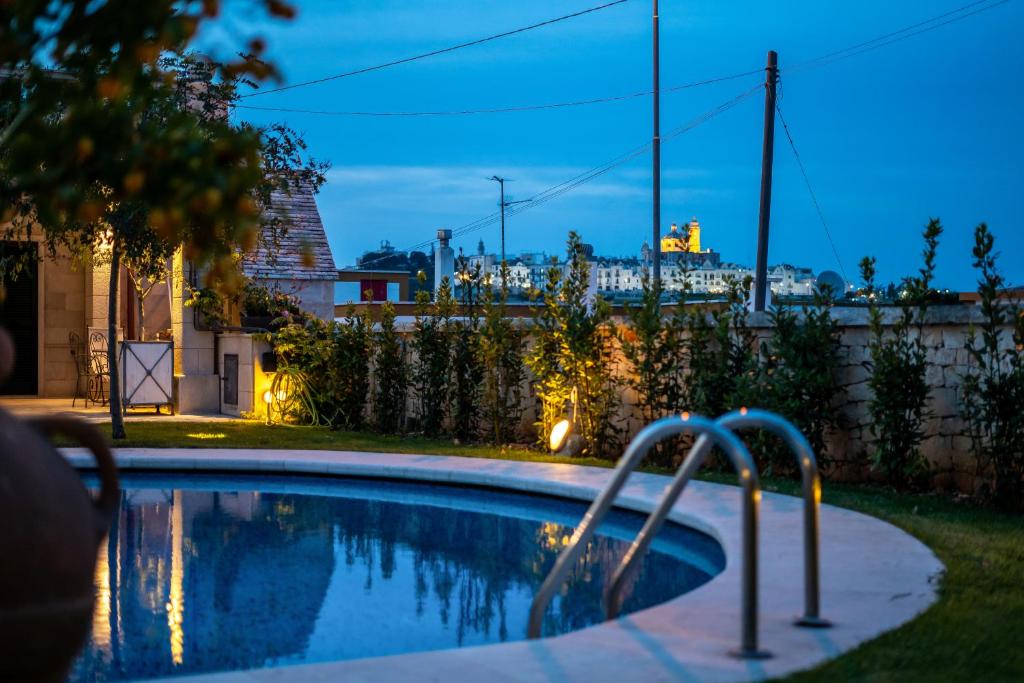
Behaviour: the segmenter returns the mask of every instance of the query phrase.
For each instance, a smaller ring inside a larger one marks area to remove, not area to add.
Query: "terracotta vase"
[[[67,416],[43,417],[19,420],[0,408],[0,526],[0,681],[63,681],[90,628],[94,599],[93,579],[99,544],[104,539],[119,501],[119,486],[115,462],[99,431],[87,423]],[[73,468],[45,438],[57,434],[70,438],[94,452],[101,484],[100,494],[94,500]],[[0,328],[0,383],[8,375],[13,363],[13,345],[7,333]]]

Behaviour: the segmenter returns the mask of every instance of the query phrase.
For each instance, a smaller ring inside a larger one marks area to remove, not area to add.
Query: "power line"
[[[506,217],[516,215],[521,212],[545,204],[610,171],[648,152],[653,144],[649,142],[630,150],[599,166],[590,169],[534,195],[524,202],[506,211]],[[665,133],[663,140],[676,138],[730,109],[760,90],[763,84],[759,84]],[[488,215],[470,222],[453,230],[453,238],[464,236],[496,224],[500,221],[500,212],[496,211]],[[435,240],[428,240],[398,251],[406,253],[432,244]],[[358,263],[360,267],[387,259],[391,255],[386,255]]]
[[[776,109],[785,134],[809,193],[811,199],[819,218],[838,265],[845,281],[849,281],[840,256],[831,234],[829,227],[820,204],[812,186],[800,155],[797,149],[789,127],[782,113],[780,105],[776,104]]]
[[[331,116],[354,117],[432,117],[521,112],[574,107],[605,103],[624,101],[653,95],[653,91],[650,90],[623,95],[561,102],[503,107],[455,110],[419,111],[331,111],[276,107],[266,107],[247,105],[232,105],[238,109]],[[700,86],[722,82],[762,73],[763,68],[739,73],[682,84],[662,89],[662,92],[675,92]]]
[[[602,165],[584,172],[570,179],[536,194],[521,205],[512,208],[507,215],[514,215],[547,203],[573,190],[650,151],[652,144],[647,143],[629,151]],[[666,140],[678,137],[730,109],[760,90],[761,85],[759,84],[663,135],[661,139]],[[482,219],[453,233],[453,237],[460,237],[489,226],[494,223],[494,219]]]
[[[1011,0],[998,0],[991,4],[985,4],[991,0],[976,0],[976,1],[867,41],[801,62],[787,69],[786,74],[822,66],[892,44],[967,18],[1009,2]],[[938,21],[947,17],[951,17],[943,21]],[[967,13],[970,8],[977,8]]]
[[[254,97],[293,89],[340,79],[374,71],[439,55],[503,38],[585,15],[627,2],[629,0],[614,0],[604,4],[523,27],[433,51],[347,72],[290,85],[252,93],[242,96],[244,98]]]

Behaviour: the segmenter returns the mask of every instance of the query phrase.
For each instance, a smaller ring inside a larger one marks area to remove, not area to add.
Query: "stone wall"
[[[85,288],[86,274],[82,268],[75,265],[65,250],[61,250],[55,259],[46,258],[40,263],[41,281],[41,379],[38,395],[46,397],[73,396],[77,379],[76,366],[70,352],[69,335],[72,331],[85,339],[87,318]]]
[[[923,334],[928,364],[926,379],[931,389],[928,406],[930,417],[926,423],[926,436],[921,445],[922,452],[939,476],[939,483],[969,488],[973,479],[974,466],[962,413],[962,380],[970,366],[970,356],[966,348],[969,326],[983,322],[978,307],[971,305],[949,305],[930,308],[925,319]],[[872,447],[871,420],[868,409],[872,394],[868,382],[871,370],[864,364],[870,361],[868,311],[864,308],[839,308],[833,313],[842,328],[837,381],[842,389],[837,402],[843,427],[829,436],[830,455],[845,466],[840,474],[850,477],[866,476],[864,465]],[[753,314],[750,323],[761,336],[771,333],[766,315]],[[899,309],[885,309],[882,321],[888,329],[899,317]],[[1008,348],[1012,339],[1008,328],[1002,337]]]
[[[928,407],[931,415],[926,424],[926,437],[920,447],[936,472],[939,485],[954,485],[966,490],[972,486],[974,467],[962,414],[961,380],[970,367],[970,359],[966,347],[969,325],[982,322],[978,307],[971,305],[933,306],[928,312],[923,332],[929,366],[926,377],[931,389]],[[868,408],[871,392],[868,382],[871,370],[864,364],[870,360],[868,345],[870,334],[867,308],[836,308],[833,314],[839,323],[841,331],[837,378],[840,390],[836,400],[842,427],[828,436],[829,457],[839,464],[831,475],[842,478],[861,478],[870,476],[866,466],[872,443]],[[620,393],[622,404],[618,420],[631,437],[642,425],[637,417],[635,392],[623,386]],[[748,323],[760,340],[766,339],[772,332],[767,314],[750,314]],[[533,401],[527,393],[528,404],[523,420],[524,432],[528,433],[534,416]],[[889,329],[899,316],[899,309],[885,309],[882,322]],[[406,319],[398,328],[407,341],[411,336],[413,327]],[[616,372],[621,376],[629,370],[620,355],[616,360]],[[415,402],[410,395],[408,415],[415,415]],[[1008,346],[1013,342],[1007,329],[1003,343]]]

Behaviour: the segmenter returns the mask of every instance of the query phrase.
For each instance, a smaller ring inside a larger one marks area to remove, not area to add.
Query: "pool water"
[[[370,480],[287,477],[126,475],[118,518],[100,552],[95,577],[97,596],[91,637],[72,672],[71,681],[125,680],[369,657],[524,639],[530,601],[586,509],[582,503],[472,488]],[[659,536],[645,560],[624,610],[628,612],[652,606],[700,586],[724,568],[724,556],[717,542],[698,532],[670,524]],[[616,511],[601,528],[546,617],[544,635],[560,634],[601,622],[603,587],[644,518]]]

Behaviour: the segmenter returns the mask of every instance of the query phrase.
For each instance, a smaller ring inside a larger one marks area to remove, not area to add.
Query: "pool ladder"
[[[541,586],[531,606],[528,625],[528,638],[539,638],[545,613],[555,593],[563,583],[600,524],[610,510],[630,475],[654,446],[663,439],[685,434],[698,436],[657,506],[651,513],[619,564],[604,597],[606,620],[619,616],[624,598],[623,593],[630,578],[679,497],[716,445],[722,449],[737,472],[742,490],[741,629],[740,648],[732,653],[741,658],[764,658],[772,655],[758,647],[758,521],[761,492],[756,465],[744,443],[734,434],[735,430],[759,428],[779,436],[796,456],[802,474],[804,557],[804,613],[794,624],[805,627],[826,627],[832,624],[820,616],[819,557],[819,530],[820,480],[815,456],[805,437],[792,423],[769,411],[743,408],[714,420],[687,413],[660,419],[643,428],[629,444],[613,471],[611,480],[594,500]]]

